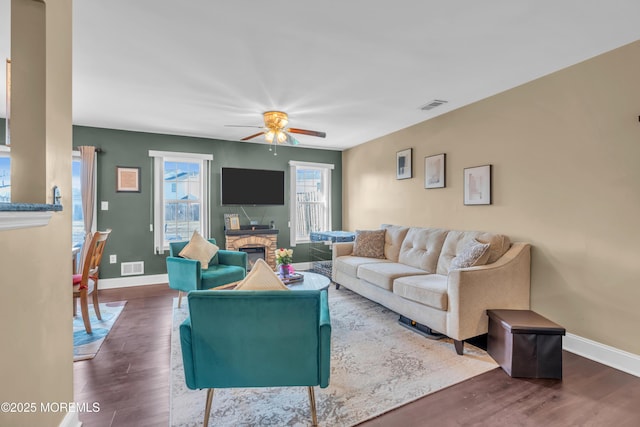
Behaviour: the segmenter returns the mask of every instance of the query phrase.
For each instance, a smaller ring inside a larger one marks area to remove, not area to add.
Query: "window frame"
[[[97,229],[97,217],[98,205],[99,201],[97,199],[98,175],[97,154],[94,158],[94,180],[95,184],[94,189],[94,202],[93,219],[91,227],[91,232],[94,233]],[[78,150],[72,150],[72,169],[73,167],[73,161],[81,161],[81,152]],[[72,224],[72,234],[73,232],[73,182],[72,184],[71,204]],[[83,241],[79,243],[80,248],[84,243]],[[73,171],[72,173],[72,183],[73,181]],[[71,245],[75,247],[78,245]],[[73,233],[72,238],[73,240]]]
[[[332,185],[331,180],[332,172],[335,168],[334,164],[297,161],[289,161],[290,171],[290,219],[289,223],[290,233],[290,246],[294,247],[298,244],[311,243],[310,237],[298,239],[297,232],[297,177],[298,171],[302,169],[318,170],[323,174],[326,200],[325,204],[326,208],[326,223],[329,230],[332,228],[332,216],[331,212],[332,194]]]
[[[165,222],[164,177],[164,163],[167,161],[175,162],[200,163],[201,178],[200,181],[200,191],[202,196],[200,202],[200,212],[199,214],[201,226],[200,234],[206,238],[209,236],[209,219],[211,211],[210,198],[209,192],[210,186],[211,163],[213,160],[213,154],[206,154],[183,152],[176,152],[149,150],[149,155],[152,159],[153,171],[152,180],[153,192],[153,196],[151,200],[153,240],[153,250],[154,254],[164,254],[169,248],[169,242],[165,240],[164,226]]]

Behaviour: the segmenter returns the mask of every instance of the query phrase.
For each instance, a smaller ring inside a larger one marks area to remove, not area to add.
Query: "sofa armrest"
[[[201,272],[201,265],[200,261],[177,257],[168,256],[166,260],[168,279],[170,288],[186,292],[193,290],[199,289],[202,275]]]
[[[482,266],[450,271],[448,278],[448,292],[449,306],[447,314],[447,328],[446,335],[457,340],[462,340],[486,333],[488,329],[487,309],[530,309],[530,244],[515,242],[505,254],[494,263]]]
[[[330,339],[331,335],[331,327],[329,310],[328,305],[328,294],[326,290],[322,290],[320,297],[320,307],[319,330],[319,384],[322,389],[329,385],[330,369],[330,363],[331,355],[330,353],[331,343]]]
[[[180,326],[180,338],[186,385],[190,389],[196,389],[195,370],[193,363],[193,356],[191,328],[190,317],[188,317]]]
[[[219,264],[226,265],[232,265],[241,267],[246,269],[247,265],[247,253],[242,251],[218,250],[218,260]]]
[[[335,261],[336,257],[351,255],[353,251],[354,242],[339,242],[333,244],[332,251],[332,261]]]

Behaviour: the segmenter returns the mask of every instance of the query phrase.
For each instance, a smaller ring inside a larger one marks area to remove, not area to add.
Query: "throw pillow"
[[[244,280],[242,280],[234,290],[289,290],[289,288],[284,285],[277,275],[263,259],[258,259],[253,266],[251,270],[247,275]]]
[[[489,257],[489,249],[490,245],[478,242],[477,240],[474,240],[464,247],[460,254],[453,258],[450,265],[450,269],[459,269],[482,265],[486,264]]]
[[[211,243],[205,239],[195,230],[190,241],[180,252],[179,256],[189,259],[198,260],[201,262],[202,269],[207,269],[211,259],[216,255],[219,249],[217,245]]]
[[[385,229],[380,230],[356,230],[356,236],[354,242],[353,255],[356,256],[372,258],[384,258],[385,236]]]

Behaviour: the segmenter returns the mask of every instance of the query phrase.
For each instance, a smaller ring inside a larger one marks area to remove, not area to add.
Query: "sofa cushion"
[[[398,261],[403,264],[423,270],[427,273],[435,273],[439,255],[448,232],[447,230],[435,228],[410,228],[402,244]]]
[[[468,243],[462,250],[462,252],[452,259],[449,269],[451,270],[483,265],[486,264],[489,257],[489,249],[490,245],[487,243],[481,243],[474,239],[474,240]]]
[[[354,256],[374,258],[384,258],[385,230],[356,230],[356,234],[354,242],[353,251]]]
[[[445,311],[448,309],[448,303],[447,284],[448,280],[447,276],[436,274],[428,274],[430,275],[412,276],[399,278],[394,281],[393,288],[393,292],[403,298]]]
[[[475,240],[481,243],[489,243],[489,256],[486,263],[490,264],[498,260],[510,247],[510,241],[508,237],[504,235],[477,231],[459,231],[451,230],[448,234],[445,240],[437,265],[437,274],[447,275],[449,273],[451,261],[465,250],[465,248]]]
[[[357,277],[366,281],[385,290],[392,291],[393,285],[393,281],[399,277],[426,274],[428,274],[423,270],[400,263],[387,262],[385,263],[373,263],[363,264],[358,267],[357,273]]]
[[[245,277],[246,270],[242,267],[233,265],[215,264],[210,264],[208,270],[202,270],[201,287],[200,289],[209,289],[241,280]]]
[[[385,235],[384,254],[385,258],[394,262],[398,262],[399,255],[403,240],[404,240],[409,229],[409,227],[397,226],[388,224],[384,224],[380,227],[385,230]]]
[[[357,270],[360,265],[372,263],[386,263],[391,261],[384,259],[377,259],[364,257],[348,256],[341,256],[336,259],[332,268],[336,270],[346,274],[352,277],[357,277]]]

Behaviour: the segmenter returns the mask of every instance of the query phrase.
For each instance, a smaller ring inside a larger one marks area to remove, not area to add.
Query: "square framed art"
[[[140,167],[128,167],[116,166],[116,192],[141,192],[140,179]]]
[[[492,165],[484,165],[464,169],[464,205],[490,205],[492,202]]]

